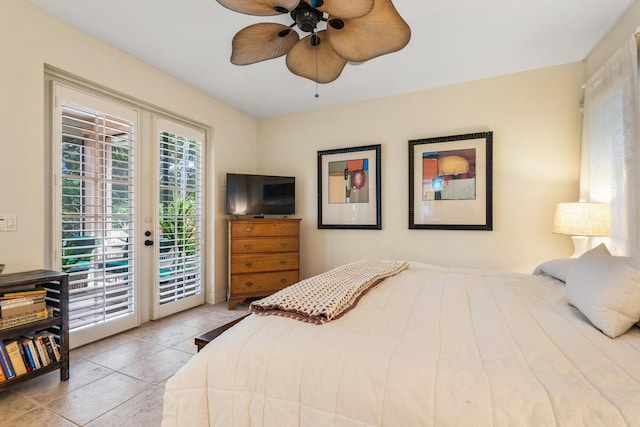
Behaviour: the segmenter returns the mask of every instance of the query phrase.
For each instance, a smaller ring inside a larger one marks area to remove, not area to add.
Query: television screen
[[[228,173],[226,183],[226,213],[230,215],[282,215],[286,216],[295,214],[295,177],[259,175]]]

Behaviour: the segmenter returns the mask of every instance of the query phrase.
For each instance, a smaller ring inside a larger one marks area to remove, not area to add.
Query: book
[[[36,336],[41,340],[46,350],[47,354],[51,364],[57,361],[53,347],[56,347],[54,341],[52,345],[52,342],[46,332],[44,333],[40,333]]]
[[[15,374],[8,355],[3,342],[0,339],[0,366],[4,372],[5,376],[9,379],[14,378]]]
[[[0,318],[4,319],[24,314],[41,311],[46,309],[46,301],[42,300],[38,302],[22,305],[12,306],[8,306],[0,307]]]
[[[45,297],[41,296],[36,296],[32,297],[25,297],[15,298],[4,300],[0,300],[0,308],[6,308],[18,306],[23,305],[27,305],[42,301],[45,301]]]
[[[1,383],[7,380],[7,378],[5,374],[4,373],[4,372],[0,366],[0,383]]]
[[[30,348],[33,359],[34,357],[34,362],[38,368],[40,368],[44,366],[44,365],[39,355],[35,344],[30,338],[28,341],[29,350]]]
[[[40,288],[35,289],[13,292],[8,292],[3,294],[0,299],[7,299],[24,297],[29,296],[46,296],[46,289]]]
[[[36,363],[36,359],[34,359],[31,349],[29,345],[29,341],[27,338],[23,338],[20,342],[23,348],[23,351],[27,359],[30,366],[31,366],[31,370],[35,370],[39,368],[39,367]]]
[[[23,346],[20,340],[16,340],[17,345],[24,365],[26,369],[27,373],[30,372],[34,369],[29,360],[26,354]]]
[[[53,356],[51,360],[58,361],[61,359],[59,349],[57,344],[55,340],[55,336],[53,333],[49,332],[45,332],[41,333],[41,335],[50,345],[51,351],[50,356]],[[49,345],[47,345],[48,350],[49,349]]]
[[[33,336],[24,336],[23,340],[24,340],[29,348],[31,354],[35,365],[37,366],[37,369],[45,366],[39,354],[38,350],[34,341],[33,340]]]
[[[26,367],[24,364],[22,357],[20,353],[19,347],[16,341],[9,341],[5,343],[5,348],[9,357],[12,366],[16,377],[23,375],[27,373]]]
[[[13,316],[6,318],[0,318],[0,330],[7,329],[22,325],[41,320],[51,317],[53,317],[53,307],[48,306],[43,310],[26,313],[19,315]]]
[[[51,341],[54,352],[54,354],[57,362],[61,360],[61,356],[59,347],[55,340],[55,338],[54,334],[50,333],[49,334],[49,340]]]
[[[46,347],[43,342],[42,337],[36,335],[33,339],[34,343],[36,347],[43,366],[48,366],[51,362]]]

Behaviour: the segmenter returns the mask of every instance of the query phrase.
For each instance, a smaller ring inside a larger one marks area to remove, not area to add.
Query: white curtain
[[[585,86],[580,185],[580,198],[589,201],[609,202],[611,211],[611,232],[608,248],[616,255],[640,256],[640,225],[638,221],[640,205],[638,198],[640,194],[640,111],[638,91],[638,58],[636,37],[632,36],[587,82]]]

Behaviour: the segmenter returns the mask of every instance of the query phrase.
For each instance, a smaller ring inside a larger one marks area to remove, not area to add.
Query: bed
[[[532,275],[486,270],[458,269],[413,262],[400,272],[367,289],[342,316],[317,324],[277,315],[252,314],[206,346],[169,380],[165,389],[163,426],[442,426],[640,426],[640,328],[632,324],[639,318],[625,320],[626,330],[612,338],[593,324],[601,325],[601,319],[590,319],[572,304],[587,309],[581,301],[568,302],[569,285],[588,287],[599,278],[613,276],[614,287],[621,283],[618,263],[613,270],[576,272],[578,261],[586,271],[598,263],[583,259],[543,264]],[[621,269],[631,278],[630,293],[624,297],[622,312],[637,303],[635,311],[640,318],[640,283],[634,262]]]

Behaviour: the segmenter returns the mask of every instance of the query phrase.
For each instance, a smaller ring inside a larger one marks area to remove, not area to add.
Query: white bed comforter
[[[635,328],[613,341],[597,330],[579,313],[567,305],[563,283],[548,277],[490,271],[450,269],[411,262],[410,268],[369,292],[353,310],[340,319],[319,326],[277,316],[252,315],[208,345],[166,383],[163,426],[401,426],[640,426],[640,328]]]

